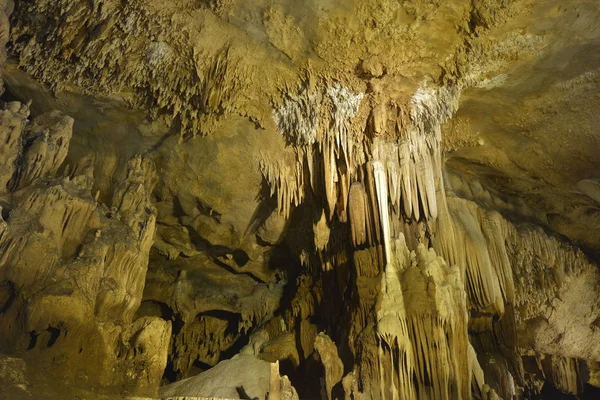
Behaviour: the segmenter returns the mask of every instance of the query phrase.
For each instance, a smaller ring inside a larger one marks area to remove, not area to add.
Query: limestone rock
[[[64,159],[69,143],[73,121],[57,113],[40,116],[24,128],[22,153],[15,163],[14,187],[18,189],[5,198],[10,210],[8,221],[3,221],[0,242],[2,308],[2,352],[24,352],[69,381],[104,386],[123,384],[133,391],[150,394],[155,391],[165,366],[172,323],[156,319],[132,322],[134,314],[141,301],[150,249],[154,234],[155,213],[150,203],[152,170],[146,173],[147,180],[138,180],[133,196],[134,177],[143,163],[141,158],[134,159],[128,175],[115,198],[120,200],[119,211],[125,221],[136,221],[130,225],[121,222],[102,205],[97,203],[87,187],[83,187],[67,178],[54,177]],[[136,372],[136,363],[145,367],[143,373]]]
[[[332,1],[143,0],[48,0],[12,2],[0,0],[0,72],[7,87],[0,105],[0,351],[11,356],[0,360],[0,379],[8,380],[9,395],[58,398],[127,394],[155,396],[159,383],[166,384],[160,395],[288,398],[409,399],[529,398],[554,390],[577,396],[599,384],[600,340],[600,241],[598,113],[600,6],[590,1],[394,0]],[[4,363],[15,366],[15,374],[5,374]],[[57,377],[66,389],[55,389]]]
[[[0,358],[0,394],[4,398],[17,398],[30,399],[32,396],[28,388],[29,384],[26,379],[26,364],[24,360],[19,358],[10,357],[2,355]]]
[[[189,223],[198,229],[198,235],[213,244],[236,248],[237,244],[253,221],[253,217],[259,206],[257,198],[260,194],[261,175],[258,169],[259,155],[262,151],[278,151],[283,145],[282,140],[273,132],[256,130],[252,125],[240,119],[232,119],[220,131],[208,137],[191,139],[184,145],[178,145],[176,138],[169,138],[159,149],[154,161],[160,166],[160,179],[157,189],[160,199],[172,201],[178,213],[189,216],[192,220],[202,215],[213,220],[199,219]]]
[[[73,119],[63,115],[59,112],[53,112],[38,117],[28,126],[21,139],[23,147],[21,158],[17,162],[19,166],[14,176],[11,185],[14,189],[20,189],[32,183],[36,178],[54,175],[65,159],[67,155],[73,127]]]
[[[28,106],[24,106],[19,103],[11,103],[8,108],[0,111],[0,125],[2,128],[0,144],[0,153],[2,157],[0,172],[0,193],[8,191],[8,185],[17,167],[17,161],[21,153],[22,140],[22,136],[29,114]]]
[[[227,398],[267,398],[267,393],[271,392],[271,364],[248,355],[239,355],[230,360],[224,361],[207,371],[198,375],[161,388],[160,393],[162,397],[204,397]],[[284,386],[279,388],[279,397],[268,396],[270,398],[293,399],[298,397],[288,394],[295,392],[284,378]],[[275,382],[279,384],[280,378],[277,374]]]
[[[325,370],[324,389],[324,398],[329,399],[333,399],[333,389],[342,379],[344,370],[342,362],[339,358],[335,344],[326,334],[320,333],[315,340],[315,351],[318,353]]]

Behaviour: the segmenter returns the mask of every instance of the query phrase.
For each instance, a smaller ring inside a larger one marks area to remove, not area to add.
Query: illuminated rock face
[[[108,395],[231,397],[354,399],[514,399],[559,392],[592,397],[600,386],[600,212],[598,108],[600,7],[587,1],[558,2],[452,0],[447,2],[239,0],[116,1],[112,0],[9,1],[0,1],[0,67],[5,85],[0,118],[0,354],[0,398],[68,398],[100,391]]]

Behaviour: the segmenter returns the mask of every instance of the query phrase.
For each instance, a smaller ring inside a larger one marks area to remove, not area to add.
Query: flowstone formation
[[[443,2],[375,0],[355,1],[228,0],[120,1],[116,0],[0,1],[0,39],[10,58],[0,57],[5,88],[0,111],[0,398],[159,398],[486,399],[552,398],[557,395],[595,398],[600,388],[599,160],[600,137],[595,133],[600,34],[600,5],[589,2],[452,0]]]
[[[57,175],[58,168],[65,158],[72,132],[73,120],[58,113],[44,114],[29,122],[29,106],[12,102],[2,112],[3,153],[13,160],[11,167],[4,170],[10,179],[4,182],[2,193],[3,214],[0,242],[2,265],[2,347],[1,352],[16,353],[27,351],[27,356],[67,381],[77,380],[91,386],[114,384],[114,379],[120,379],[124,386],[133,386],[142,393],[153,394],[165,368],[167,349],[171,332],[171,323],[157,318],[132,319],[140,304],[150,249],[155,231],[156,212],[149,199],[156,177],[152,161],[139,156],[129,161],[127,173],[115,192],[111,209],[97,202],[90,190],[93,179],[85,168],[75,168],[71,174]],[[120,369],[120,374],[110,373]]]

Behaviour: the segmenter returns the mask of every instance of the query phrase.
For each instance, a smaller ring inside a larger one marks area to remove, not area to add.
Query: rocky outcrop
[[[40,116],[28,124],[26,106],[11,103],[3,112],[6,116],[20,121],[20,125],[4,127],[2,143],[14,142],[17,151],[7,192],[2,196],[4,208],[0,244],[2,303],[0,317],[2,321],[2,352],[24,354],[27,359],[34,358],[63,378],[82,384],[108,386],[120,384],[142,393],[154,393],[165,367],[172,323],[158,318],[132,319],[141,302],[150,249],[154,238],[156,214],[150,198],[156,175],[151,160],[138,156],[131,160],[127,173],[115,194],[112,208],[96,202],[88,187],[80,186],[78,176],[56,174],[68,149],[73,120],[57,113]]]
[[[199,365],[211,367],[221,361],[224,353],[243,342],[244,338],[257,326],[272,317],[279,304],[285,282],[260,283],[246,274],[232,272],[217,263],[204,253],[188,258],[183,258],[169,262],[157,257],[152,259],[146,282],[142,305],[137,315],[150,315],[173,319],[174,323],[173,339],[171,344],[169,373],[179,377],[187,377],[194,365]]]
[[[240,355],[229,360],[223,361],[213,368],[192,378],[186,379],[161,388],[160,394],[164,397],[199,397],[226,398],[265,398],[277,400],[297,400],[298,397],[286,376],[279,377],[278,366],[255,358],[248,355]]]
[[[322,384],[322,398],[330,399],[334,398],[333,393],[333,388],[341,382],[344,370],[342,362],[339,358],[336,345],[327,335],[320,333],[315,339],[314,347],[320,358],[325,371],[325,375]]]
[[[21,153],[22,142],[21,139],[29,113],[29,108],[25,105],[16,102],[10,104],[6,109],[2,110],[1,118],[3,131],[2,136],[4,140],[2,141],[0,151],[2,155],[2,167],[0,174],[0,193],[6,193],[9,189],[9,185],[16,171],[17,160]]]

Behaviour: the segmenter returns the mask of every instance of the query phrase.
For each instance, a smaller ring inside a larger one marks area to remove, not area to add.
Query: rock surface
[[[594,398],[600,388],[600,210],[598,109],[600,5],[589,1],[472,0],[408,1],[176,0],[172,1],[0,0],[0,70],[6,90],[0,101],[0,355],[0,396],[22,398],[142,396],[257,398],[389,399],[503,399],[549,397],[558,394]]]

